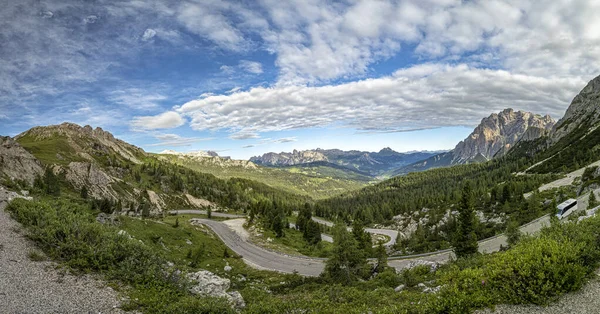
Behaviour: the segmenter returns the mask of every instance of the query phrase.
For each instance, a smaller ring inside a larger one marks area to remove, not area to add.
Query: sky
[[[469,134],[483,118],[507,108],[532,112],[560,119],[574,96],[592,79],[600,74],[600,1],[556,0],[506,0],[502,1],[412,0],[385,1],[369,0],[326,1],[304,0],[90,1],[0,0],[0,134],[14,136],[36,125],[58,124],[66,121],[103,128],[121,139],[155,153],[169,148],[177,151],[214,150],[225,156],[244,159],[270,151],[274,152],[320,148],[333,148],[377,151],[387,146],[397,151],[450,149]]]

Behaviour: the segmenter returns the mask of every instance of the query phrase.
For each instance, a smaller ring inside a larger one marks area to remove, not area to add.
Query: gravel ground
[[[0,199],[0,313],[94,313],[124,313],[118,308],[120,303],[116,292],[111,288],[89,276],[77,276],[66,273],[57,267],[55,263],[47,261],[37,262],[30,259],[27,254],[35,249],[35,245],[25,238],[20,225],[5,212],[6,202]]]
[[[567,294],[560,297],[558,301],[553,303],[546,307],[527,305],[501,305],[497,306],[495,311],[488,309],[474,312],[478,314],[566,314],[583,314],[600,313],[600,298],[597,297],[600,295],[600,279],[594,278],[585,286],[579,291]]]

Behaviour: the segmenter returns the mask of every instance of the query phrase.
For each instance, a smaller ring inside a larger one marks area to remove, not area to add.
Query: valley
[[[17,228],[36,244],[40,252],[29,253],[29,259],[50,259],[73,272],[97,274],[123,295],[119,309],[149,313],[194,312],[201,308],[209,312],[286,313],[291,298],[293,308],[333,313],[340,309],[354,314],[367,311],[419,313],[461,313],[505,303],[542,304],[579,287],[595,271],[600,262],[598,235],[600,217],[595,217],[600,189],[600,137],[597,99],[600,94],[600,76],[586,86],[557,123],[549,117],[508,109],[490,115],[450,152],[398,153],[387,147],[377,152],[314,149],[287,153],[269,153],[246,160],[236,160],[210,152],[181,153],[171,150],[156,154],[122,141],[103,129],[69,123],[34,127],[14,137],[0,137],[0,171],[3,200],[10,217],[22,225]],[[556,205],[568,199],[577,199],[577,210],[568,217],[556,218]],[[556,275],[540,281],[530,280],[540,269]],[[217,281],[221,290],[206,290]],[[336,292],[344,297],[323,297]]]

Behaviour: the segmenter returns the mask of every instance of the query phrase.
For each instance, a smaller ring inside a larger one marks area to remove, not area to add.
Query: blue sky
[[[220,1],[0,1],[0,120],[0,134],[13,136],[33,126],[71,122],[103,127],[118,137],[155,153],[169,148],[180,151],[212,150],[241,159],[271,151],[289,151],[293,149],[332,148],[377,151],[387,146],[399,151],[450,149],[470,133],[482,118],[508,107],[560,118],[576,93],[600,72],[600,5],[589,1],[507,1],[404,0],[392,1],[361,0],[335,1],[298,0]]]

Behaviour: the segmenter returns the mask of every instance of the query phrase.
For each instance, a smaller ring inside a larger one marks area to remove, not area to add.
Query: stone
[[[441,286],[437,286],[435,287],[427,287],[422,291],[425,293],[430,293],[434,294],[439,292],[441,290]]]
[[[409,265],[405,268],[410,269],[420,266],[425,266],[429,267],[431,272],[434,272],[439,268],[440,264],[436,262],[427,261],[423,260],[417,260],[409,263]]]
[[[195,295],[206,297],[226,298],[235,308],[240,309],[246,306],[242,296],[237,291],[227,292],[230,287],[230,279],[222,278],[209,271],[203,270],[193,273],[187,275],[188,279],[192,281],[193,284],[190,288],[190,292]]]
[[[405,285],[403,284],[402,284],[398,286],[393,290],[396,292],[400,292],[404,290],[405,289]]]
[[[232,267],[228,265],[227,264],[224,268],[225,273],[226,272],[230,272],[232,269]]]
[[[193,243],[188,239],[186,239],[186,244],[188,245],[192,245]]]

